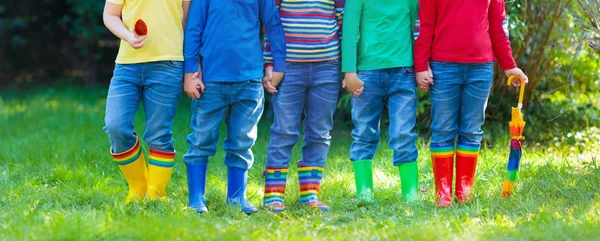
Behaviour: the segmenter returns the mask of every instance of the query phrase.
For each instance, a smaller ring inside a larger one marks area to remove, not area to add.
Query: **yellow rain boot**
[[[111,154],[113,157],[115,162],[119,167],[121,171],[125,177],[128,183],[129,188],[128,195],[126,199],[126,204],[134,200],[143,200],[146,194],[147,188],[147,171],[146,164],[143,153],[142,154],[139,139],[134,146],[129,150],[122,153],[114,154],[111,148]]]
[[[164,152],[150,149],[149,154],[149,160],[148,171],[149,175],[148,180],[148,193],[150,200],[166,200],[166,189],[170,181],[173,170],[173,168],[175,157],[175,152]]]

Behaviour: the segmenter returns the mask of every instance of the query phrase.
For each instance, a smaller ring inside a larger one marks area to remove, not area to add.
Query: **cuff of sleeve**
[[[344,73],[350,73],[357,72],[357,68],[355,67],[346,67],[342,66],[341,72]]]
[[[502,64],[499,62],[498,62],[500,66],[501,69],[505,71],[506,70],[512,69],[517,67],[516,63],[515,61],[511,59],[513,61],[507,62],[503,62]]]
[[[428,69],[428,68],[427,64],[423,64],[419,63],[420,64],[415,63],[414,67],[414,71],[416,72],[420,72],[427,71]]]
[[[198,63],[199,63],[197,55],[192,57],[185,57],[184,62],[184,74],[197,72],[198,70]]]
[[[285,72],[286,68],[286,63],[285,59],[279,58],[275,59],[273,64],[274,68],[274,72]]]
[[[264,64],[264,68],[271,66],[274,66],[274,64],[270,62],[268,62]]]

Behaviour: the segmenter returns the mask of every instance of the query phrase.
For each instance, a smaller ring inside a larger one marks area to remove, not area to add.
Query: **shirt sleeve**
[[[269,41],[269,49],[273,58],[274,72],[284,72],[286,65],[286,47],[284,30],[280,19],[279,12],[274,0],[260,0],[259,10],[261,19],[265,27],[265,31]]]
[[[184,37],[184,73],[192,73],[198,71],[199,58],[198,55],[200,52],[202,45],[202,40],[207,16],[208,6],[208,0],[197,0],[191,2]]]
[[[415,40],[414,61],[414,67],[416,72],[428,71],[429,65],[429,61],[431,57],[432,47],[434,38],[434,34],[436,22],[437,14],[436,0],[419,0],[419,9],[418,13],[419,25],[419,31],[417,35],[417,39]]]
[[[362,13],[362,0],[351,0],[346,3],[345,6],[343,19],[344,23],[343,31],[342,46],[342,72],[357,72],[358,44],[360,38],[360,21]]]
[[[418,36],[420,30],[419,29],[418,10],[419,12],[418,4],[418,0],[410,0],[411,2],[410,7],[411,5],[410,14],[411,26],[413,26],[413,36],[413,48],[414,46],[414,41]]]
[[[115,4],[120,4],[120,5],[124,4],[124,1],[126,0],[106,0],[106,2],[109,2]]]
[[[342,32],[343,18],[345,2],[347,0],[335,0],[335,14],[337,22],[338,28],[338,37],[341,38],[342,36]]]
[[[273,57],[271,52],[271,48],[270,44],[269,39],[266,33],[266,29],[265,27],[264,44],[264,48],[263,52],[265,67],[268,66],[273,66]],[[282,0],[275,0],[275,4],[278,9],[280,9],[281,4]]]
[[[488,15],[490,34],[494,54],[497,61],[499,65],[502,70],[506,70],[511,69],[516,67],[516,64],[512,56],[512,51],[508,37],[503,26],[506,19],[504,0],[492,0],[490,4],[489,15]]]

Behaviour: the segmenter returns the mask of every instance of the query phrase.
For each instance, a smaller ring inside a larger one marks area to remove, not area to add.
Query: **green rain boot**
[[[360,160],[352,162],[354,168],[356,187],[357,194],[357,198],[362,201],[369,203],[374,202],[373,183],[373,175],[372,160]]]
[[[418,191],[418,166],[416,162],[411,162],[413,163],[408,163],[399,165],[398,168],[400,177],[402,194],[404,198],[404,200],[408,203],[414,202],[419,200]]]

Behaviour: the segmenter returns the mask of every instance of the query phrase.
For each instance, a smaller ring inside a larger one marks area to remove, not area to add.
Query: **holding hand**
[[[196,72],[192,73],[188,73],[184,75],[184,92],[186,92],[189,97],[193,99],[197,99],[201,97],[201,95],[205,90],[205,86],[202,81],[201,78],[202,75],[201,72]]]
[[[139,49],[143,47],[145,42],[146,36],[148,35],[141,36],[137,35],[137,34],[132,32],[128,38],[127,37],[127,41],[131,47],[135,49]]]
[[[520,68],[514,68],[512,69],[506,70],[504,71],[506,76],[509,77],[513,75],[518,76],[518,78],[513,80],[512,84],[514,85],[512,86],[518,87],[521,85],[521,81],[526,84],[528,83],[528,78]]]
[[[355,98],[361,95],[364,90],[364,81],[363,81],[359,78],[355,72],[351,72],[353,73],[346,73],[344,79],[342,83],[342,88],[344,88],[354,96]]]
[[[284,76],[284,72],[273,72],[273,66],[267,66],[264,71],[263,86],[269,93],[274,94],[278,92],[276,88],[281,82]]]
[[[434,83],[433,78],[433,74],[431,68],[427,68],[429,69],[426,71],[418,72],[415,74],[416,80],[418,87],[424,91],[424,92],[428,92],[431,84],[432,86]]]

